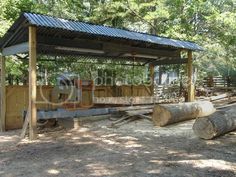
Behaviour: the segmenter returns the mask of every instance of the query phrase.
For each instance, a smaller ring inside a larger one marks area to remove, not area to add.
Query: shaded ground
[[[0,134],[0,176],[4,177],[19,176],[29,177],[54,176],[79,176],[83,177],[92,176],[122,176],[126,177],[131,176],[143,177],[148,176],[177,176],[181,177],[186,176],[194,176],[205,177],[209,176],[220,177],[232,177],[236,175],[236,133],[234,132],[215,140],[209,141],[201,140],[195,137],[191,129],[193,121],[190,121],[165,128],[160,128],[154,127],[152,123],[147,120],[141,120],[133,122],[116,129],[107,128],[108,120],[84,124],[78,131],[70,131],[62,130],[49,133],[41,134],[39,140],[31,143],[26,140],[22,142],[18,143],[18,136],[14,135],[21,133],[18,131],[12,131]]]

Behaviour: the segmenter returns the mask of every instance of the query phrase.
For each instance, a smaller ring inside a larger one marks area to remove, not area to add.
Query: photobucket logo
[[[81,80],[79,76],[71,73],[61,73],[63,74],[58,74],[58,75],[55,86],[44,86],[43,84],[39,85],[39,93],[42,101],[38,101],[35,103],[40,104],[47,104],[58,107],[61,106],[68,104],[76,105],[79,104],[80,106],[84,106],[83,103],[83,99],[89,99],[87,98],[83,98],[84,85],[85,83],[86,91],[90,90],[89,91],[92,97],[90,104],[89,104],[88,100],[85,100],[87,103],[86,107],[90,107],[93,106],[93,101],[95,98],[94,96],[95,86],[119,86],[124,85],[133,86],[144,85],[148,87],[153,85],[154,84],[152,78],[148,78],[144,76],[143,77],[137,76],[132,77],[126,76],[128,77],[123,77],[119,76],[114,78],[114,77],[107,76],[103,77],[96,77],[92,80],[94,81],[88,80]],[[88,86],[86,84],[86,83],[90,83],[90,82],[93,84]],[[130,100],[126,102],[132,102],[132,100]],[[87,88],[90,87],[90,89]]]
[[[77,87],[79,84],[79,77],[75,75],[64,74],[60,74],[58,78],[57,79],[56,85],[51,88],[50,87],[50,86],[39,85],[39,91],[42,101],[36,101],[37,104],[49,104],[55,106],[61,106],[69,103],[73,103],[75,104],[79,102],[80,96],[79,88]],[[46,93],[49,91],[51,93]]]
[[[149,78],[148,78],[144,76],[141,77],[139,76],[130,77],[130,76],[123,77],[119,76],[113,77],[109,76],[105,76],[103,77],[96,77],[93,79],[96,86],[115,86],[128,85],[132,86],[130,85],[136,86],[140,85],[151,86],[154,84],[155,84],[155,80],[153,81],[151,77]]]

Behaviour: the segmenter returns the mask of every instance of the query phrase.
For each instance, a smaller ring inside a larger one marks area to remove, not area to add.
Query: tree
[[[121,0],[36,0],[2,0],[0,3],[0,35],[2,36],[13,22],[18,17],[21,12],[28,11],[56,16],[71,19],[75,19],[83,21],[88,21],[97,24],[108,25],[121,28],[125,28],[142,32],[147,32],[163,36],[180,39],[185,39],[194,41],[201,45],[206,51],[197,53],[193,56],[198,59],[195,63],[200,75],[204,77],[208,75],[236,75],[236,20],[236,5],[235,0],[182,0],[129,0],[125,1]],[[14,65],[15,69],[9,68],[7,69],[11,75],[21,75],[14,69],[25,72],[25,69],[20,62],[16,63],[14,59],[10,59],[6,67]],[[84,65],[76,63],[76,67],[71,67],[72,70],[78,70],[82,73],[87,72],[83,69]],[[122,75],[124,71],[115,65],[109,66],[104,66],[104,68],[108,67],[114,69]],[[85,66],[91,68],[91,73],[94,73],[95,68],[90,64]],[[140,68],[136,67],[134,72],[140,73]],[[51,67],[45,63],[40,67]],[[166,70],[171,69],[167,67]]]

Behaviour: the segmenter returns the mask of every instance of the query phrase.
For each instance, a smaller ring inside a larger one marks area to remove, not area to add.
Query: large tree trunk
[[[215,109],[212,103],[207,101],[203,101],[199,102],[194,102],[186,103],[159,105],[154,106],[152,119],[153,119],[155,125],[159,126],[163,126],[174,123],[180,122],[185,120],[194,119],[194,118],[207,116],[215,112]]]
[[[203,139],[212,139],[216,137],[232,131],[236,130],[236,105],[229,110],[227,111],[218,111],[211,115],[207,117],[197,119],[194,124],[193,126],[193,130],[195,134],[199,137]]]

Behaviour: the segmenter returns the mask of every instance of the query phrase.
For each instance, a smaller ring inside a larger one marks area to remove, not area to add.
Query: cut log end
[[[155,124],[155,125],[163,127],[161,126],[163,126],[167,124],[168,124],[168,122],[171,118],[171,113],[164,107],[159,106],[155,109],[154,110],[153,115],[156,115],[155,118],[152,117]]]
[[[210,102],[204,101],[206,102],[195,102],[187,103],[171,104],[155,105],[153,109],[153,114],[152,118],[155,125],[159,126],[163,126],[179,122],[192,119],[199,117],[207,116],[215,112],[216,111],[212,103]]]
[[[198,118],[195,122],[193,126],[193,130],[195,134],[199,137],[203,139],[211,139],[215,136],[215,132],[213,124],[208,120],[210,119],[202,118]]]
[[[194,124],[193,126],[193,130],[195,134],[199,137],[203,139],[212,139],[216,137],[220,136],[232,131],[236,130],[236,107],[232,105],[231,109],[222,111],[218,111],[206,117],[197,119]]]

